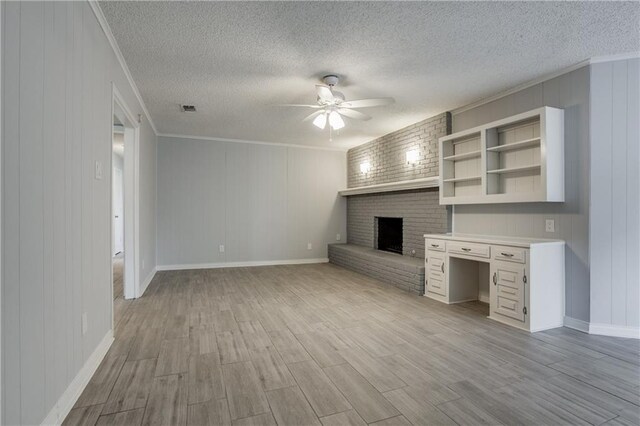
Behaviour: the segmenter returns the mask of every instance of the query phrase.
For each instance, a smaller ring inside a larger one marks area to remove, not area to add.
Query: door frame
[[[124,266],[123,277],[124,299],[140,298],[139,267],[139,141],[140,125],[131,111],[116,85],[112,82],[112,104],[109,129],[109,139],[112,145],[113,135],[113,116],[120,114],[124,116],[119,119],[126,121],[124,143],[124,168],[123,172],[124,194]],[[110,237],[109,257],[110,283],[110,298],[112,322],[112,328],[114,325],[113,288],[113,269],[112,265],[113,251],[113,220],[112,213],[110,213],[109,227]],[[113,166],[112,155],[109,155],[109,181],[113,183]],[[109,196],[109,212],[113,212],[113,185],[111,185]]]

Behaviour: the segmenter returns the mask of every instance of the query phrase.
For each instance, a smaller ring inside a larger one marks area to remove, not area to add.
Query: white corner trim
[[[41,425],[60,425],[69,413],[107,353],[114,340],[113,334],[113,330],[109,330],[72,381],[46,417],[43,421]]]
[[[618,325],[604,324],[590,323],[589,328],[589,334],[600,335],[615,337],[627,338],[640,339],[640,327],[624,326]]]
[[[585,321],[566,316],[564,318],[564,326],[581,332],[588,333],[589,333],[589,323]]]
[[[312,258],[310,259],[300,259],[278,260],[256,261],[229,262],[211,263],[189,264],[159,265],[155,268],[159,271],[185,270],[194,269],[205,269],[226,268],[243,267],[264,266],[287,265],[312,264],[323,263],[329,263],[329,258]]]
[[[141,284],[139,291],[139,293],[136,297],[138,298],[143,296],[145,294],[144,293],[154,277],[157,271],[158,270],[155,266],[152,270]]]
[[[564,326],[579,331],[590,334],[614,337],[629,338],[640,339],[640,327],[605,324],[591,323],[566,316],[564,318]]]
[[[145,115],[155,134],[157,135],[158,133],[150,114],[133,78],[115,38],[97,0],[87,0],[97,20],[109,42],[132,89]]]
[[[311,145],[306,145],[259,141],[236,139],[223,138],[202,136],[198,136],[179,134],[158,133],[157,136],[161,137],[172,138],[186,139],[201,140],[219,142],[265,145],[286,147],[291,148],[295,148],[319,150],[330,151],[347,152],[349,148],[327,147]]]

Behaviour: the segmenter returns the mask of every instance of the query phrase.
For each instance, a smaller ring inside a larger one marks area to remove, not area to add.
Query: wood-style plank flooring
[[[558,424],[633,425],[640,424],[640,341],[594,336],[563,328],[531,335],[486,319],[487,305],[476,303],[449,306],[404,292],[365,276],[328,264],[159,272],[142,298],[117,305],[115,342],[64,424],[177,425],[231,424],[236,425],[331,425]]]

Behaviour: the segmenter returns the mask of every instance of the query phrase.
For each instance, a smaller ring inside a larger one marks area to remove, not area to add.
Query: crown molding
[[[132,89],[132,90],[153,130],[157,136],[158,132],[149,112],[127,65],[120,49],[107,21],[97,0],[87,0],[100,26],[108,40]]]
[[[547,74],[491,96],[481,99],[461,107],[451,110],[451,115],[456,115],[477,107],[491,102],[533,86],[560,76],[589,65],[600,63],[640,58],[640,52],[629,52],[627,53],[593,57],[582,61],[552,73]]]
[[[310,145],[293,144],[259,141],[236,139],[223,138],[200,136],[177,134],[158,133],[157,136],[160,137],[174,138],[200,140],[218,142],[234,143],[245,144],[264,145],[284,147],[306,149],[341,152],[347,152],[348,148],[330,147],[326,147]]]

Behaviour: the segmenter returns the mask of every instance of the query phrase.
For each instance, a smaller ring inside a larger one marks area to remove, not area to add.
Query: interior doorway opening
[[[113,99],[111,135],[112,142],[111,173],[111,242],[110,255],[112,278],[112,322],[114,329],[117,324],[130,304],[129,300],[139,297],[138,260],[138,182],[139,124],[134,118],[114,84],[113,89]]]
[[[128,304],[124,298],[124,237],[125,233],[124,226],[124,151],[125,126],[121,119],[114,113],[113,118],[112,149],[112,238],[112,274],[114,313],[114,321],[116,325],[120,319],[124,316],[124,311],[128,308]]]

